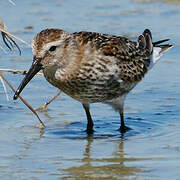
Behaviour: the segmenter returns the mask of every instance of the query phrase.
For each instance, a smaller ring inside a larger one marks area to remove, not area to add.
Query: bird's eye
[[[56,46],[51,46],[49,50],[51,52],[55,51],[56,50]]]

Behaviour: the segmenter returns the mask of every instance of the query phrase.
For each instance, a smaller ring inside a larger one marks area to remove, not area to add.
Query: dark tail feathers
[[[142,35],[140,35],[138,39],[139,45],[142,48],[146,50],[146,53],[150,54],[148,55],[152,54],[153,50],[153,47],[158,47],[162,48],[161,52],[163,52],[167,50],[172,47],[174,46],[170,44],[161,44],[163,43],[170,40],[171,39],[167,39],[156,41],[157,42],[152,42],[152,35],[150,30],[149,29],[145,29]]]
[[[146,51],[146,54],[149,55],[151,54],[153,50],[152,35],[149,29],[145,29],[145,32],[144,30],[143,34],[140,35],[138,39],[139,46]]]

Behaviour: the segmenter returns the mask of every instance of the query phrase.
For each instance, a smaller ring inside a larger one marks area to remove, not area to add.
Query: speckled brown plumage
[[[45,31],[41,31],[41,32],[37,34],[36,39],[36,41],[34,41],[33,46],[36,47],[37,50],[41,50],[42,46],[47,43],[54,41],[55,41],[60,38],[63,32],[63,30],[57,29],[46,29]]]
[[[121,73],[118,75],[123,79],[121,80],[134,82],[135,81],[140,81],[147,71],[150,63],[150,54],[148,54],[149,49],[145,48],[145,43],[140,45],[139,47],[139,42],[133,42],[128,39],[124,37],[114,36],[103,34],[88,32],[80,32],[78,33],[73,33],[74,38],[75,37],[76,41],[80,42],[81,45],[84,45],[90,43],[92,48],[93,47],[94,47],[100,52],[104,55],[109,57],[110,56],[116,58],[116,60],[115,65],[116,63],[120,70],[121,68]],[[103,63],[107,65],[107,62]],[[105,67],[104,70],[106,69]]]
[[[144,76],[157,59],[161,56],[162,53],[172,47],[170,44],[160,45],[163,42],[167,41],[167,39],[153,43],[151,32],[147,29],[141,34],[136,42],[130,40],[124,37],[97,33],[93,32],[78,32],[71,34],[65,31],[58,29],[46,29],[37,34],[32,44],[34,59],[32,66],[29,71],[29,75],[27,75],[19,87],[15,95],[15,99],[28,82],[34,75],[37,72],[42,68],[45,77],[51,84],[60,89],[68,95],[82,103],[86,113],[88,121],[87,128],[88,133],[93,133],[93,122],[89,110],[89,104],[99,102],[110,104],[115,110],[119,111],[121,118],[121,132],[125,132],[127,128],[124,123],[123,107],[125,98],[129,91],[135,87],[137,83],[141,81]]]

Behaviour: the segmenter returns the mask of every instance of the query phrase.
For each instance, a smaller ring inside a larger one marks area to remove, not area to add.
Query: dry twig
[[[19,46],[17,44],[14,39],[15,39],[25,44],[29,47],[31,47],[32,46],[25,41],[20,38],[17,37],[6,31],[6,27],[1,17],[0,18],[0,32],[2,36],[3,41],[8,48],[12,51],[13,49],[13,45],[18,49],[20,56],[21,54],[21,50]],[[11,84],[9,82],[3,75],[1,72],[0,73],[0,80],[3,86],[4,90],[4,91],[6,95],[7,100],[9,100],[6,87],[4,81],[6,82],[11,89],[15,92],[15,90]],[[40,122],[43,127],[45,127],[45,125],[40,118],[34,109],[20,96],[19,97],[24,104],[34,113]],[[1,71],[10,72],[16,74],[23,74],[23,75],[27,74],[27,71],[16,70],[10,69],[0,69],[0,72]],[[60,91],[58,94],[49,101],[40,107],[48,108],[47,107],[47,105],[51,103],[60,93]],[[1,45],[0,47],[5,53],[6,51]],[[14,5],[16,4],[11,0],[8,1]],[[43,74],[41,73],[39,73],[36,75],[43,76]]]
[[[18,50],[20,55],[21,55],[21,51],[19,46],[17,44],[14,39],[15,39],[22,42],[23,43],[30,47],[32,46],[20,38],[17,37],[13,35],[7,31],[6,32],[6,27],[1,17],[0,18],[0,30],[2,37],[3,41],[8,48],[12,51],[13,49],[13,44]]]
[[[21,50],[19,46],[17,44],[14,39],[15,39],[25,44],[29,47],[31,47],[32,46],[25,41],[20,38],[17,37],[6,31],[6,27],[1,17],[0,18],[0,30],[2,37],[3,41],[7,47],[11,50],[13,50],[13,44],[17,48],[21,56]],[[15,93],[15,91],[14,89],[8,81],[2,74],[1,72],[0,73],[0,80],[2,83],[7,99],[8,100],[7,92],[6,87],[3,80],[3,78],[6,82]],[[44,123],[41,120],[38,115],[32,107],[20,96],[20,98],[25,105],[36,115],[42,125],[45,127]],[[2,71],[9,72],[16,74],[23,74],[23,75],[27,74],[27,71],[16,70],[12,69],[0,69],[0,71]],[[56,98],[60,93],[59,91],[58,94],[55,96],[49,101],[43,105],[38,108],[40,110],[41,108],[41,111],[45,109],[52,101],[56,99]],[[6,51],[1,45],[0,47],[5,53]],[[36,75],[43,76],[43,74],[41,73],[39,73]],[[13,4],[15,3],[11,0],[8,1]]]
[[[26,100],[24,100],[20,95],[19,97],[24,104],[33,112],[33,115],[34,113],[43,127],[43,128],[47,127],[45,125],[36,112],[29,103],[28,104]],[[14,93],[15,91],[15,90],[11,84],[9,82],[3,75],[0,71],[0,75],[2,78],[8,85],[13,91]]]
[[[38,109],[37,107],[37,110],[42,111],[46,109],[49,104],[53,101],[60,95],[61,91],[57,91],[59,92],[52,98],[47,102],[39,107]],[[10,72],[15,74],[19,74],[26,75],[27,73],[27,71],[18,70],[12,69],[0,69],[1,73],[2,71],[5,72]],[[35,75],[42,76],[43,76],[43,73],[38,73]]]
[[[0,69],[0,71],[9,72],[16,74],[20,74],[25,75],[27,74],[27,71],[20,70],[10,69]],[[42,76],[43,76],[43,73],[38,73],[35,75]]]
[[[61,91],[59,90],[57,94],[47,102],[46,103],[42,105],[38,108],[35,110],[42,111],[43,111],[48,108],[46,107],[60,95]]]
[[[6,35],[11,37],[25,44],[29,47],[31,47],[31,45],[25,41],[18,37],[13,35],[5,30],[0,28],[0,31],[6,34]]]

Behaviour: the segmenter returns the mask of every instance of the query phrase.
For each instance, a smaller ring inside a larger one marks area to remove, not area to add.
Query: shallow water
[[[168,1],[164,0],[158,1],[144,0],[119,1],[115,0],[109,1],[85,0],[75,1],[71,0],[35,1],[25,1],[15,0],[16,6],[14,6],[7,1],[0,1],[0,14],[10,31],[30,43],[35,34],[46,27],[59,27],[72,32],[84,30],[121,35],[134,39],[146,28],[151,28],[155,40],[170,38],[175,47],[165,54],[157,64],[134,90],[127,96],[125,114],[126,124],[133,129],[122,137],[118,130],[120,124],[118,114],[112,111],[111,107],[101,104],[93,104],[91,110],[95,125],[95,134],[89,138],[85,133],[86,121],[85,113],[80,104],[63,94],[49,106],[47,112],[37,112],[48,128],[42,130],[37,127],[38,121],[20,100],[12,101],[13,92],[9,89],[10,102],[6,100],[2,86],[0,88],[0,179],[33,179],[37,180],[62,179],[139,179],[163,179],[180,179],[180,104],[180,60],[180,39],[179,35],[180,21],[180,1]],[[58,91],[47,83],[43,77],[35,77],[21,94],[35,109],[47,101]],[[7,68],[27,70],[32,62],[32,56],[31,49],[21,45],[23,54],[20,58],[17,53],[10,53],[6,54],[0,51],[0,58],[1,68]],[[24,76],[7,73],[3,73],[16,88]]]

